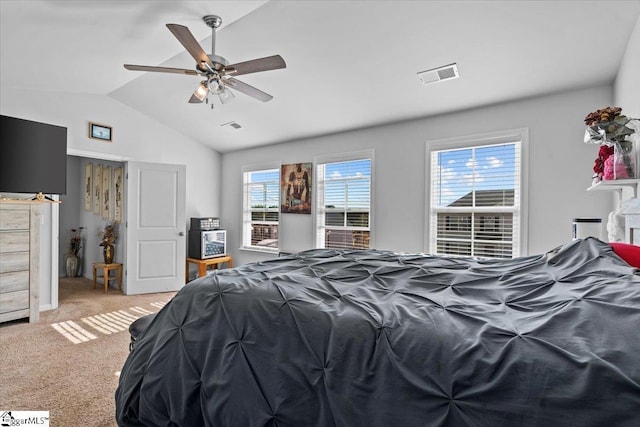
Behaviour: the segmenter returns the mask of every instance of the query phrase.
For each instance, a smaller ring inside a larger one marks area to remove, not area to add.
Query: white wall
[[[184,164],[187,170],[186,216],[220,216],[220,172],[220,154],[163,125],[107,96],[21,90],[1,87],[0,114],[68,127],[68,150],[85,153],[90,156],[93,152],[114,159],[161,163]],[[58,258],[51,250],[51,243],[46,243],[41,258],[41,309],[51,308],[52,289],[57,289],[57,274]],[[88,138],[88,125],[90,121],[113,126],[113,143],[107,143]],[[51,216],[56,214],[49,214],[42,229],[42,236],[51,235]],[[57,237],[57,229],[52,232]],[[48,207],[44,212],[51,212]]]
[[[623,113],[629,117],[640,118],[640,78],[637,77],[640,75],[640,18],[638,18],[632,34],[628,42],[625,54],[620,66],[614,87],[615,99],[615,105],[623,108]]]
[[[80,216],[83,208],[80,204],[78,195],[82,191],[83,183],[80,164],[80,158],[72,156],[67,156],[67,165],[66,178],[67,194],[60,196],[61,204],[59,207],[59,238],[58,251],[59,255],[58,268],[59,277],[63,277],[66,275],[65,268],[65,257],[68,250],[68,242],[71,234],[69,230],[83,226]],[[82,247],[82,252],[86,249]],[[83,267],[83,274],[85,269]]]
[[[528,255],[545,252],[571,239],[571,218],[578,216],[602,217],[604,222],[613,206],[613,196],[606,192],[586,192],[591,183],[593,161],[597,154],[597,147],[583,143],[584,118],[588,113],[612,102],[613,89],[611,85],[552,95],[389,125],[353,131],[265,147],[223,154],[222,162],[224,188],[222,194],[222,221],[229,234],[229,249],[237,265],[274,256],[241,250],[242,210],[242,166],[273,161],[288,163],[312,161],[316,155],[374,149],[375,157],[373,185],[372,240],[375,248],[412,252],[425,251],[425,141],[520,128],[529,128],[529,202]],[[313,247],[313,216],[283,215],[279,229],[281,239],[289,241],[293,235],[299,243],[295,250]]]

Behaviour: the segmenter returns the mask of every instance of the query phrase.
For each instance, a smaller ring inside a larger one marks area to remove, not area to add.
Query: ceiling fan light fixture
[[[224,91],[225,89],[224,83],[221,81],[217,75],[214,75],[208,80],[207,84],[210,92],[214,94],[218,95]]]
[[[222,104],[226,104],[232,101],[235,97],[235,96],[232,91],[228,89],[225,87],[218,95],[219,98]]]
[[[206,82],[201,82],[200,84],[194,92],[194,96],[198,98],[202,102],[206,97],[208,93]]]

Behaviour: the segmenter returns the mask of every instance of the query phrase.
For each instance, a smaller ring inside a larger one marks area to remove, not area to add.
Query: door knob
[[[183,236],[186,234],[183,232],[179,232],[179,236]]]

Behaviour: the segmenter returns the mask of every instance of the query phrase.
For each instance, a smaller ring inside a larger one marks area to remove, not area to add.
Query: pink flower
[[[614,156],[610,156],[604,161],[603,174],[603,179],[606,180],[613,180],[614,178],[613,168],[614,160]]]
[[[601,177],[603,175],[604,167],[604,161],[600,158],[596,158],[594,162],[593,170],[595,174]]]
[[[605,179],[614,179],[612,178],[605,178],[602,176],[606,173],[604,171],[606,159],[613,158],[614,150],[614,146],[610,145],[602,144],[599,149],[598,156],[594,162],[593,170],[595,174]]]
[[[611,155],[604,161],[603,176],[603,180],[623,179],[628,178],[628,174],[627,169],[625,165],[622,161],[615,162],[615,156]]]
[[[602,160],[606,160],[608,157],[614,153],[614,147],[615,146],[611,145],[602,144],[600,147],[598,155]]]

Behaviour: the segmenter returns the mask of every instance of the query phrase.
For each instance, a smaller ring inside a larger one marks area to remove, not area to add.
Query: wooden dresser
[[[35,322],[39,320],[39,264],[40,253],[39,242],[40,218],[41,216],[39,202],[19,201],[8,201],[2,200],[0,204],[0,322],[29,317],[29,322]]]

